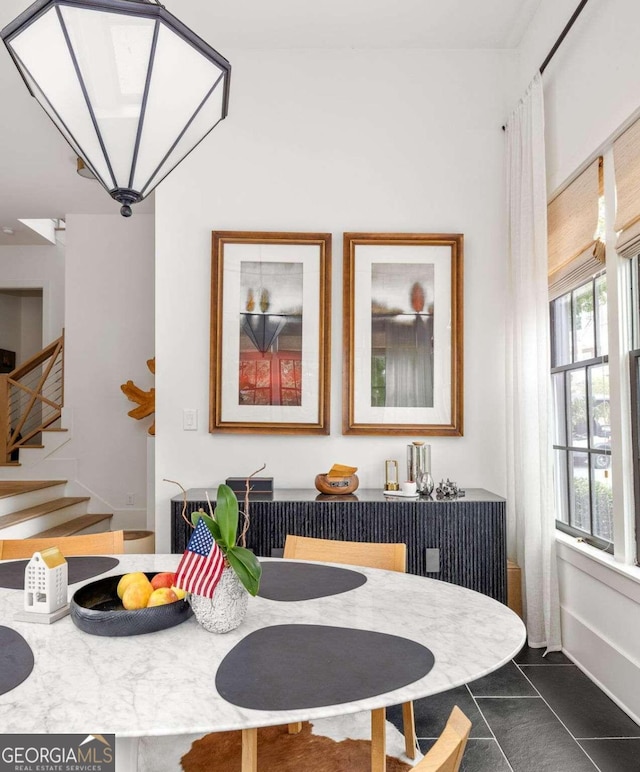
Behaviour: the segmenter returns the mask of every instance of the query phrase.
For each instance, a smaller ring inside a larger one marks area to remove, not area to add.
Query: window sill
[[[606,553],[584,542],[580,542],[577,538],[556,530],[555,534],[558,557],[640,604],[640,567],[622,563],[616,560],[613,555]]]

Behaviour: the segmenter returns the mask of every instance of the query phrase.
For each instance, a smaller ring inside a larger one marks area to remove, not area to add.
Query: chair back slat
[[[402,572],[406,572],[406,545],[402,543],[377,543],[330,540],[288,535],[286,537],[283,557],[300,560],[313,560],[377,568]]]
[[[62,537],[17,539],[0,541],[0,559],[11,559],[30,558],[34,552],[54,546],[58,547],[64,556],[92,555],[105,554],[124,554],[124,531],[121,530]]]

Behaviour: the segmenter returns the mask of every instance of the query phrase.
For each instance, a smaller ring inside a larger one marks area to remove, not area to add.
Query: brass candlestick
[[[384,491],[399,491],[398,468],[398,462],[395,460],[387,460],[385,463],[385,482]]]

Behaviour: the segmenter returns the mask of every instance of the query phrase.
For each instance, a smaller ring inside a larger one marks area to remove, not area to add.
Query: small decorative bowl
[[[122,575],[117,575],[104,578],[88,584],[75,591],[70,603],[70,615],[75,625],[84,632],[94,635],[113,637],[137,635],[154,632],[180,624],[192,615],[192,609],[185,599],[163,605],[134,610],[124,609],[116,591]],[[158,572],[145,574],[150,579]]]
[[[336,477],[330,478],[326,473],[317,475],[315,479],[315,486],[322,494],[337,495],[351,494],[359,487],[359,480],[356,474],[345,477]]]

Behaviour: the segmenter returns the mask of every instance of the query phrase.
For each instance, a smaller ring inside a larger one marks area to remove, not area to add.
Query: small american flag
[[[178,566],[174,582],[175,586],[188,592],[210,598],[212,597],[223,570],[224,564],[224,556],[220,548],[215,541],[204,520],[200,518]]]

